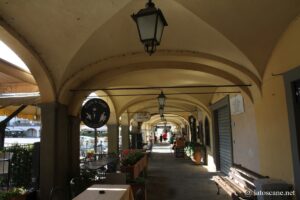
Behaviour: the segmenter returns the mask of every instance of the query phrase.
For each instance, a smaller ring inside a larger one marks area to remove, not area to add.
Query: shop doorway
[[[216,165],[217,169],[226,174],[228,174],[232,165],[233,161],[232,141],[231,120],[230,109],[229,98],[228,96],[223,99],[219,101],[212,106],[213,114],[214,130],[215,150],[214,148]]]

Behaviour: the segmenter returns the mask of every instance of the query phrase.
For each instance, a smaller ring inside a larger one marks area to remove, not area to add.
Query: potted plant
[[[190,157],[193,162],[198,165],[201,164],[202,159],[204,155],[203,152],[205,151],[203,151],[205,147],[199,143],[189,142],[186,146],[184,150],[185,150],[185,154],[189,157]]]

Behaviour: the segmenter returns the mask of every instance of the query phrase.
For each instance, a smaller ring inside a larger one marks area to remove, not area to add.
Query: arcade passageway
[[[220,195],[216,195],[216,186],[214,182],[210,180],[215,173],[208,172],[204,167],[198,165],[194,165],[189,159],[179,158],[175,158],[173,153],[170,149],[170,145],[166,144],[158,144],[153,147],[154,151],[151,156],[149,165],[148,169],[147,188],[147,200],[194,200],[198,199],[209,200],[228,200],[231,198],[222,190]],[[161,148],[163,146],[163,153],[159,153]],[[169,153],[165,150],[168,149]]]
[[[298,200],[300,196],[300,87],[300,0],[125,0],[43,0],[0,0],[0,148],[5,145],[5,137],[13,137],[13,142],[20,137],[34,137],[27,141],[40,141],[35,159],[36,165],[34,180],[42,200],[48,199],[53,188],[59,187],[68,188],[72,178],[81,176],[84,164],[101,157],[98,152],[108,155],[107,162],[121,157],[123,150],[147,148],[162,138],[166,144],[173,135],[182,147],[201,148],[202,164],[211,171],[229,175],[233,166],[239,166],[259,177],[268,176],[270,180],[294,187]],[[224,199],[226,195],[216,196],[213,182],[208,179],[214,174],[205,172],[204,168],[190,165],[187,160],[175,158],[168,154],[157,154],[160,146],[156,146],[153,151],[149,169],[148,192],[150,200],[158,199],[157,193],[166,199]],[[20,127],[26,119],[28,124],[40,126],[23,134],[29,126]],[[138,20],[137,13],[144,13],[143,18]],[[168,152],[168,148],[164,146],[162,151]],[[11,121],[14,116],[19,119]],[[94,176],[93,181],[100,177]]]

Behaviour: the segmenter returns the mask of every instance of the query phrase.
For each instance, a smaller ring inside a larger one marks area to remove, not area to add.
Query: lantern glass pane
[[[140,32],[140,36],[142,41],[145,40],[154,39],[155,35],[156,18],[156,14],[154,12],[154,14],[143,16],[138,17],[137,20],[138,27]]]
[[[159,44],[161,40],[164,27],[164,24],[162,20],[160,15],[158,15],[157,29],[156,36],[156,40],[158,43]]]
[[[159,112],[160,116],[163,115],[164,111],[164,109],[163,108],[159,108]]]
[[[165,98],[164,97],[160,97],[158,98],[159,106],[162,107],[163,107],[165,103]]]

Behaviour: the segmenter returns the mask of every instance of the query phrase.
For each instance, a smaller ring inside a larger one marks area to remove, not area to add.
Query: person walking
[[[160,143],[162,143],[163,139],[162,133],[160,136]]]

